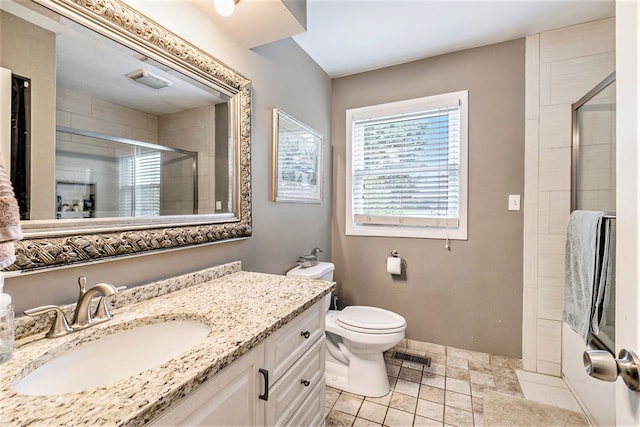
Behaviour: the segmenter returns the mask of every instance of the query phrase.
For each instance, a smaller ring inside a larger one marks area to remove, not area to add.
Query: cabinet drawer
[[[294,366],[288,371],[271,387],[266,412],[267,425],[281,425],[287,422],[298,410],[317,385],[324,382],[325,351],[325,339],[322,335]]]
[[[302,404],[298,410],[285,425],[287,426],[306,426],[313,427],[323,425],[323,421],[325,413],[326,396],[325,387],[324,375],[322,379],[317,385],[308,397]]]
[[[315,342],[324,335],[325,316],[323,299],[321,300],[277,331],[267,340],[265,347],[265,368],[269,371],[274,384],[311,346]]]

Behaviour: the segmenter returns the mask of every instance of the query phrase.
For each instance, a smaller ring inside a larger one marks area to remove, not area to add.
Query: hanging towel
[[[595,335],[599,334],[601,328],[606,325],[606,314],[610,298],[611,289],[614,285],[615,275],[615,218],[611,218],[603,217],[599,245],[597,245],[597,259],[601,259],[601,264],[599,268],[596,268],[594,282],[595,286],[594,291],[593,310],[591,322],[591,332]]]
[[[565,276],[564,297],[563,320],[588,344],[590,340],[590,332],[593,314],[594,291],[596,275],[596,268],[600,269],[601,259],[598,255],[599,240],[604,212],[576,210],[572,212],[568,223],[565,250]]]
[[[0,270],[16,262],[15,261],[14,241],[22,239],[22,233],[20,225],[20,217],[18,204],[14,194],[10,179],[5,168],[4,158],[0,152]]]

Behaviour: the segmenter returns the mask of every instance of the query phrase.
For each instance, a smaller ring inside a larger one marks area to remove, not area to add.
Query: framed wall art
[[[320,203],[322,199],[323,183],[323,155],[322,150],[323,136],[310,127],[278,109],[274,109],[273,116],[273,169],[272,200],[278,202]]]

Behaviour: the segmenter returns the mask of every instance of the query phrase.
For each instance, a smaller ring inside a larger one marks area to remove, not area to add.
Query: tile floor
[[[378,398],[365,397],[341,391],[328,386],[326,397],[325,423],[326,427],[337,426],[444,426],[483,426],[483,391],[489,389],[524,398],[517,371],[521,366],[520,360],[431,344],[410,341],[408,347],[406,342],[395,348],[404,352],[431,358],[431,367],[392,358],[393,350],[385,353],[385,360],[392,390],[386,396]],[[528,384],[534,384],[532,375],[526,378]]]

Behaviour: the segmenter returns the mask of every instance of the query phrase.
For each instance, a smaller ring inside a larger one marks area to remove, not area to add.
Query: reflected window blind
[[[138,147],[136,147],[136,154],[132,157],[125,157],[120,159],[120,174],[119,178],[120,196],[120,216],[160,216],[160,188],[161,166],[161,152],[155,152],[139,153]]]
[[[364,224],[442,227],[449,228],[459,226],[460,176],[460,105],[451,105],[432,109],[383,117],[355,119],[352,124],[352,204],[354,223]]]
[[[279,149],[277,160],[277,165],[280,176],[278,182],[278,198],[283,199],[299,200],[309,198],[309,193],[317,192],[319,184],[317,165],[319,155],[318,146],[314,141],[314,136],[304,129],[287,129],[286,134],[281,134],[279,138]],[[285,127],[286,123],[281,126]]]

